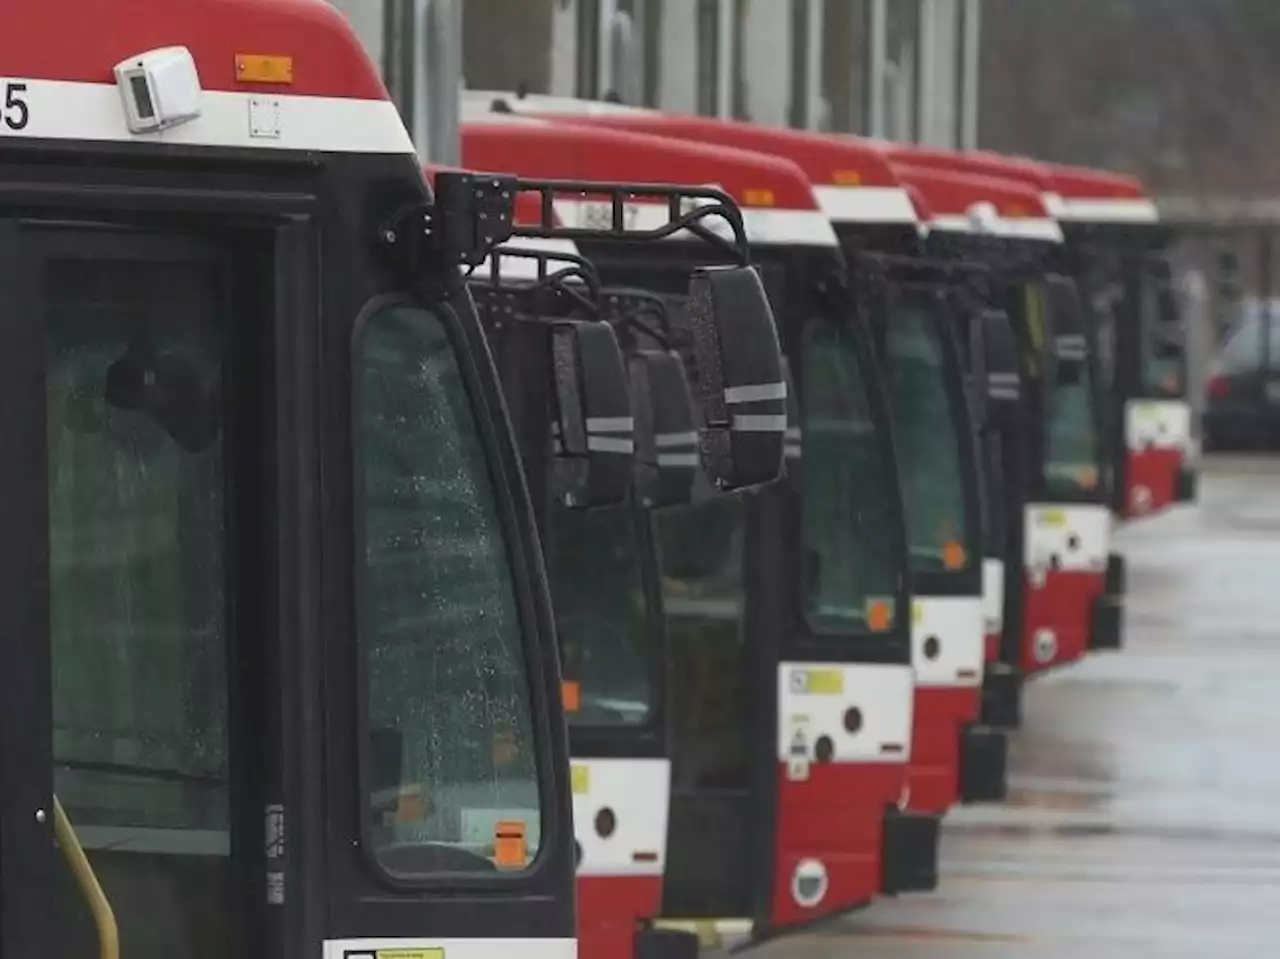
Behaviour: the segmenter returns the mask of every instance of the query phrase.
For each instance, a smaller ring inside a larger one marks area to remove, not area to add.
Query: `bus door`
[[[204,229],[125,229],[100,223],[67,224],[0,219],[0,318],[5,334],[5,546],[5,650],[3,834],[0,861],[4,955],[99,955],[99,942],[114,941],[126,956],[232,955],[271,935],[263,899],[263,811],[279,800],[279,782],[268,783],[263,771],[278,768],[279,690],[268,686],[282,643],[270,618],[270,542],[263,496],[269,437],[261,410],[272,321],[273,252],[269,237],[220,235]]]
[[[669,803],[669,766],[663,709],[662,616],[654,551],[645,511],[652,499],[686,498],[696,471],[697,441],[687,383],[680,398],[681,362],[630,336],[633,378],[629,386],[618,351],[618,370],[592,369],[593,396],[578,396],[575,376],[567,393],[557,371],[554,318],[577,317],[617,336],[602,317],[602,290],[589,263],[560,254],[553,257],[516,245],[494,253],[489,277],[473,286],[518,427],[527,479],[535,500],[556,617],[572,765],[580,954],[589,958],[645,955],[645,942],[659,936],[668,955],[679,942],[685,953],[696,952],[696,940],[636,927],[659,914]],[[565,422],[565,409],[592,400],[581,422],[598,428],[593,445],[588,435],[587,470],[601,474],[566,487],[574,426]],[[669,392],[656,404],[650,403],[649,378],[672,373],[664,359],[676,362],[676,381],[651,385]],[[665,459],[644,464],[654,482],[642,482],[640,456],[660,443]],[[684,419],[673,429],[667,414],[672,400],[684,406]],[[602,401],[627,409],[601,410]],[[645,378],[642,396],[633,381]]]
[[[527,571],[537,555],[492,369],[466,295],[429,292],[387,255],[386,211],[360,211],[384,231],[332,217],[321,238],[316,197],[298,191],[328,187],[285,166],[290,181],[249,194],[242,169],[231,180],[203,166],[187,188],[176,171],[163,189],[136,190],[136,171],[94,166],[94,206],[46,159],[40,191],[22,192],[36,172],[21,168],[0,187],[0,201],[23,216],[0,219],[0,326],[5,336],[5,512],[5,676],[12,684],[0,706],[0,953],[17,956],[353,958],[386,948],[488,957],[531,944],[546,957],[573,954],[567,760],[556,734],[555,661],[544,589]],[[426,196],[411,157],[397,158],[403,197],[420,212]],[[343,166],[345,189],[359,167]]]
[[[1012,289],[1011,310],[1015,315],[1028,390],[1028,409],[1032,422],[1032,486],[1023,521],[1023,648],[1020,666],[1030,673],[1079,659],[1091,648],[1104,648],[1118,643],[1116,609],[1108,584],[1122,563],[1109,552],[1111,518],[1105,481],[1101,391],[1097,350],[1092,348],[1075,283],[1053,274],[1026,280]]]
[[[1118,329],[1116,393],[1123,404],[1123,516],[1133,518],[1156,513],[1192,496],[1193,475],[1188,462],[1191,450],[1191,412],[1187,397],[1187,363],[1185,338],[1168,263],[1158,252],[1143,251],[1127,258],[1124,318]]]
[[[788,462],[788,480],[773,497],[758,497],[753,521],[760,550],[751,554],[747,588],[761,599],[757,617],[748,622],[749,641],[776,660],[774,796],[777,829],[768,921],[755,929],[757,939],[865,904],[877,895],[934,889],[936,881],[937,818],[904,810],[914,697],[910,659],[904,523],[886,397],[869,332],[845,284],[843,256],[827,249],[771,249],[762,267],[769,296],[776,303],[794,381],[797,450]]]
[[[733,311],[731,328],[716,332],[692,310],[685,314],[682,339],[670,328],[664,302],[641,291],[612,288],[596,293],[626,347],[637,445],[627,456],[640,458],[629,500],[581,512],[552,494],[543,525],[565,669],[579,857],[580,933],[584,954],[591,956],[646,955],[696,949],[696,941],[673,930],[647,928],[659,911],[667,846],[670,769],[662,667],[662,615],[651,530],[636,523],[652,511],[688,501],[701,465],[706,469],[711,496],[773,482],[781,469],[785,422],[774,422],[782,411],[781,358],[772,316],[723,285],[732,270],[711,273],[710,301]],[[686,369],[701,398],[700,406],[759,391],[754,412],[733,419],[728,446],[711,436],[712,418],[696,423]],[[503,367],[527,366],[529,351],[518,345]],[[697,264],[686,265],[680,278],[684,298],[692,295],[690,276]],[[744,369],[752,369],[775,382],[740,382]],[[522,390],[518,405],[528,414],[533,396]],[[710,339],[718,353],[708,363],[704,344]],[[754,289],[764,307],[763,290],[753,276]],[[568,434],[561,428],[556,445],[557,453]],[[564,403],[550,404],[563,421]],[[766,422],[761,428],[741,421],[753,418]],[[591,232],[579,229],[574,234],[581,242]],[[608,241],[626,241],[626,236],[608,234]],[[772,450],[772,469],[764,469]]]
[[[667,646],[665,709],[670,734],[671,790],[661,914],[664,920],[715,919],[751,920],[757,916],[757,902],[767,895],[767,879],[773,829],[760,800],[769,798],[773,734],[761,717],[776,682],[753,653],[744,627],[758,598],[749,595],[745,569],[752,541],[749,501],[773,495],[771,488],[724,497],[703,477],[698,478],[691,503],[654,510],[651,526],[658,557]],[[687,281],[691,269],[717,259],[717,254],[682,243],[661,243],[639,249],[614,243],[581,243],[605,284],[641,288],[664,299],[679,351],[692,352]],[[785,433],[785,412],[777,428]]]
[[[665,629],[656,550],[650,522],[653,509],[688,502],[699,471],[694,401],[682,359],[673,353],[663,302],[638,292],[605,288],[601,296],[627,356],[629,383],[636,420],[636,477],[627,503],[586,511],[554,508],[547,523],[548,564],[564,661],[577,833],[580,943],[583,957],[611,959],[697,956],[697,937],[687,932],[652,927],[661,910],[670,804],[670,739],[666,706]]]
[[[962,276],[954,291],[954,311],[968,378],[971,406],[976,420],[982,469],[983,607],[986,662],[982,686],[982,723],[998,728],[1014,728],[1020,724],[1021,673],[1018,667],[1020,639],[1020,604],[1010,604],[1021,588],[1020,526],[1025,495],[1026,443],[1021,415],[1022,386],[1012,323],[1001,305],[997,277],[977,263],[951,267]]]
[[[874,311],[880,358],[885,370],[904,493],[912,594],[911,629],[916,688],[908,808],[941,814],[956,801],[1002,800],[1004,793],[1006,742],[1002,732],[978,724],[985,651],[981,589],[980,470],[977,436],[965,387],[964,364],[945,288],[909,277],[887,284]]]
[[[791,313],[786,338],[795,365],[801,454],[788,461],[788,482],[778,498],[760,501],[761,525],[779,524],[775,536],[785,547],[755,558],[760,593],[783,584],[780,623],[764,621],[759,627],[778,636],[778,850],[774,877],[772,926],[783,927],[857,905],[874,895],[929,890],[936,886],[937,816],[906,811],[907,764],[910,758],[914,680],[910,664],[905,528],[888,404],[868,330],[850,302],[828,300]],[[805,302],[792,292],[787,303]]]

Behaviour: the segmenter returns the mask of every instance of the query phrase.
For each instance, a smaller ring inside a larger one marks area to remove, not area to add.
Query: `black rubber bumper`
[[[1124,557],[1110,553],[1107,565],[1104,594],[1096,598],[1092,607],[1088,648],[1092,651],[1114,651],[1123,647],[1124,596],[1127,588],[1127,569]]]
[[[653,928],[646,928],[636,931],[634,942],[634,959],[699,959],[700,944],[697,935],[690,931]]]
[[[1183,467],[1179,473],[1175,494],[1176,501],[1180,503],[1187,503],[1196,501],[1198,486],[1198,472]]]
[[[1020,670],[1005,662],[988,663],[985,669],[982,687],[980,720],[983,725],[998,729],[1007,730],[1019,728],[1022,720],[1021,703],[1023,678]]]
[[[1121,649],[1123,644],[1123,603],[1116,597],[1109,595],[1103,595],[1096,598],[1091,614],[1089,645],[1090,651],[1113,651]]]
[[[964,727],[960,734],[959,797],[962,803],[996,802],[1003,801],[1007,796],[1008,741],[1006,733],[1002,730],[976,724]]]
[[[940,821],[938,816],[903,811],[891,806],[886,809],[883,821],[882,874],[882,892],[886,895],[914,892],[927,892],[936,889],[938,882],[938,846]]]
[[[1125,595],[1127,588],[1127,564],[1124,557],[1115,553],[1109,553],[1106,568],[1104,584],[1105,593],[1118,599]]]

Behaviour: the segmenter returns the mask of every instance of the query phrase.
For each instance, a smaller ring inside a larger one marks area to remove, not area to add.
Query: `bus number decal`
[[[611,202],[595,202],[587,201],[581,208],[580,228],[602,231],[613,230],[613,206]],[[622,227],[624,231],[633,231],[637,229],[640,211],[637,204],[623,203]]]
[[[3,98],[0,102],[0,119],[8,130],[15,131],[21,131],[28,126],[30,119],[30,112],[26,95],[28,83],[19,81],[0,81],[3,87]]]

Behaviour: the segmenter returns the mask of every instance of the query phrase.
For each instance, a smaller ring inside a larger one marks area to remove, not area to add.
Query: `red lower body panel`
[[[1089,649],[1094,601],[1105,592],[1105,576],[1103,572],[1067,570],[1049,570],[1045,574],[1043,583],[1037,587],[1028,575],[1024,580],[1024,609],[1022,645],[1019,667],[1028,674],[1081,659]]]
[[[882,877],[882,835],[885,806],[897,804],[905,782],[906,766],[901,763],[849,762],[811,763],[807,780],[789,780],[787,762],[777,764],[778,808],[771,921],[775,929],[809,922],[865,904],[880,892]],[[798,865],[808,860],[819,862],[826,878],[826,891],[817,901],[807,902],[792,889]]]
[[[661,875],[625,876],[589,875],[577,879],[579,956],[583,959],[632,959],[637,922],[655,917],[660,913],[663,882]]]
[[[1125,517],[1135,518],[1160,512],[1178,502],[1178,482],[1183,463],[1183,454],[1180,449],[1155,448],[1142,450],[1128,450],[1126,465]]]
[[[940,815],[957,802],[959,791],[959,771],[962,727],[977,720],[980,706],[980,688],[967,687],[917,687],[915,691],[911,753],[908,769],[909,798],[907,807],[910,811]]]
[[[1001,638],[999,633],[987,633],[984,637],[984,662],[989,663],[1000,661],[1000,652]]]

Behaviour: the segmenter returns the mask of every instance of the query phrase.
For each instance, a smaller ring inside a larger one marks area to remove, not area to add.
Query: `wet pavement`
[[[1188,959],[1280,956],[1280,695],[1280,461],[1234,457],[1206,461],[1199,504],[1131,525],[1119,533],[1117,546],[1129,560],[1126,647],[1032,682],[1024,701],[1025,725],[1012,741],[1011,801],[1003,806],[964,809],[948,816],[943,832],[941,889],[932,894],[885,901],[830,926],[753,951],[760,959],[963,959],[1009,955],[1025,959]]]

